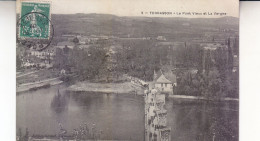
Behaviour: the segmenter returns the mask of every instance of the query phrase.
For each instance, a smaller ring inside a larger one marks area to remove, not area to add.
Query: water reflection
[[[63,95],[61,94],[59,90],[58,90],[56,95],[54,96],[52,100],[51,105],[52,111],[53,109],[56,113],[60,113],[64,111],[64,110],[68,110],[68,95],[63,94]]]
[[[78,138],[87,134],[87,130],[85,124],[87,124],[89,134],[91,134],[92,127],[96,133],[97,138],[100,134],[100,139],[115,140],[144,140],[144,104],[143,97],[129,94],[103,94],[99,93],[73,92],[67,92],[61,87],[52,87],[31,92],[27,92],[23,94],[17,95],[17,134],[19,134],[19,128],[21,128],[24,135],[27,127],[29,131],[29,135],[59,135],[61,132],[60,124],[62,124],[62,129],[64,129],[68,132],[63,136],[73,136],[77,135]],[[181,141],[212,141],[213,139],[216,141],[238,141],[238,103],[224,102],[209,103],[202,101],[195,101],[166,99],[166,105],[165,105],[168,112],[167,117],[168,124],[171,128],[171,136],[172,140]],[[88,135],[85,137],[89,138],[92,136]]]
[[[64,110],[68,110],[68,100],[66,96],[67,95],[61,95],[60,91],[58,90],[57,94],[54,96],[51,102],[51,109],[57,113],[60,113],[64,111]]]
[[[79,126],[83,127],[87,124],[90,132],[92,129],[97,133],[93,136],[97,138],[115,140],[143,140],[144,136],[144,108],[143,97],[126,94],[121,95],[111,94],[92,93],[80,92],[76,93],[72,92],[67,92],[61,87],[50,87],[52,88],[38,90],[33,92],[28,92],[17,96],[17,131],[20,127],[23,130],[28,127],[31,135],[57,135],[61,136],[64,130],[60,130],[64,129],[68,132],[63,136],[72,136],[78,133],[78,138],[81,138],[82,128]],[[62,123],[62,128],[60,126]]]
[[[218,141],[216,140],[227,141],[238,141],[238,103],[218,102],[212,103],[214,102],[209,102],[201,101],[197,102],[193,101],[182,100],[182,102],[174,100],[168,100],[166,106],[169,112],[167,117],[168,123],[172,128],[171,135],[174,140],[183,141],[204,141],[213,140]]]

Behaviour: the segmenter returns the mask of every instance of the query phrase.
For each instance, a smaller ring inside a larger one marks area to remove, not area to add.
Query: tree
[[[56,54],[54,60],[54,67],[58,68],[59,69],[65,69],[66,66],[68,66],[68,62],[67,57],[63,52],[63,50],[59,48],[56,49]]]
[[[76,48],[75,48],[69,53],[68,58],[68,65],[75,70],[76,70],[76,72],[80,77],[80,79],[84,80],[88,79],[92,79],[99,75],[101,71],[102,67],[106,65],[106,51],[102,48],[96,47],[92,47],[87,50]]]
[[[228,42],[228,69],[230,72],[233,68],[233,51],[231,45],[231,41],[229,37]]]
[[[26,130],[24,137],[24,141],[28,141],[29,137],[29,131],[27,127]]]
[[[79,43],[79,40],[76,36],[73,40],[74,43],[77,44]]]

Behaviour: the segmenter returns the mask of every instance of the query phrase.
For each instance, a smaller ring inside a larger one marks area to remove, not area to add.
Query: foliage
[[[154,70],[158,70],[164,66],[168,66],[175,67],[180,63],[182,67],[191,68],[195,66],[198,66],[198,62],[199,58],[197,54],[200,48],[195,45],[187,47],[187,46],[183,47],[184,45],[180,47],[168,46],[162,46],[158,45],[155,41],[151,40],[149,41],[140,41],[123,43],[123,47],[120,49],[116,55],[117,65],[116,70],[120,72],[128,73],[129,75],[143,79],[149,81],[153,81],[153,74]]]
[[[76,36],[73,40],[73,41],[75,44],[79,43],[79,40]]]
[[[206,98],[212,99],[219,99],[225,97],[229,97],[238,98],[238,90],[237,92],[238,86],[238,79],[234,79],[238,77],[238,76],[234,74],[232,75],[231,76],[229,72],[225,72],[225,74],[223,74],[225,79],[223,81],[223,79],[220,72],[215,68],[216,69],[212,69],[207,73],[202,73],[192,74],[188,71],[187,71],[180,75],[180,79],[179,77],[178,82],[176,93],[178,94],[185,95],[202,96]]]
[[[191,74],[191,72],[187,71],[180,73],[178,81],[177,94],[201,96],[208,98],[213,98],[218,99],[224,97],[229,97],[238,98],[238,83],[239,81],[238,76],[238,72],[233,72],[233,55],[234,55],[233,51],[237,46],[236,42],[232,47],[230,39],[227,39],[227,48],[223,47],[220,47],[215,50],[211,50],[201,49],[199,51],[199,59],[197,67],[198,73],[196,74]]]
[[[105,65],[106,59],[106,53],[104,49],[103,48],[95,47],[90,48],[87,50],[82,49],[75,47],[74,49],[70,50],[68,54],[66,55],[63,54],[59,55],[62,59],[59,60],[62,62],[62,67],[66,70],[68,70],[73,69],[75,73],[77,73],[79,76],[81,80],[92,79],[99,75],[101,70],[101,67]]]
[[[111,78],[119,80],[119,76],[125,74],[142,79],[146,81],[152,81],[154,70],[157,70],[166,66],[170,66],[170,68],[176,68],[182,70],[177,73],[178,80],[177,81],[178,84],[174,93],[187,95],[202,96],[209,98],[219,98],[227,96],[238,97],[238,91],[236,90],[238,87],[238,74],[234,74],[231,69],[233,68],[233,52],[231,47],[225,48],[220,47],[215,50],[207,50],[195,44],[182,43],[184,44],[179,46],[171,45],[168,46],[164,45],[158,45],[158,41],[152,40],[136,40],[135,42],[131,41],[113,41],[120,46],[117,47],[115,53],[110,53],[109,48],[115,44],[107,41],[103,41],[91,46],[87,49],[81,49],[76,46],[65,53],[63,48],[56,51],[55,63],[54,66],[60,69],[71,70],[71,69],[78,75],[80,80],[104,80],[108,83]],[[199,71],[196,73],[188,71],[194,69]],[[231,46],[229,42],[227,45]]]

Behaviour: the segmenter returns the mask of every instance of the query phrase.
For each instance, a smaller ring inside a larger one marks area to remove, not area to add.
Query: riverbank
[[[23,92],[31,90],[35,90],[46,87],[56,85],[63,83],[63,81],[59,80],[58,76],[57,78],[46,79],[41,81],[26,83],[22,83],[24,84],[17,85],[16,90],[17,93]]]
[[[16,81],[17,85],[21,85],[28,84],[28,85],[39,82],[43,80],[53,79],[59,77],[60,75],[58,70],[50,69],[39,69],[41,70],[33,69],[27,69],[29,70],[24,70],[20,72],[17,72],[16,79]]]
[[[82,81],[84,82],[77,82],[76,84],[72,85],[67,88],[68,91],[76,91],[74,92],[81,91],[91,92],[108,93],[113,93],[120,94],[131,93],[141,95],[143,95],[143,91],[144,91],[142,87],[135,85],[134,84],[130,82],[116,83],[94,83],[86,81]]]
[[[28,91],[33,91],[44,88],[47,88],[54,85],[60,84],[64,81],[61,81],[59,78],[59,72],[58,70],[50,69],[27,69],[16,73],[16,92],[18,93]]]
[[[212,100],[210,99],[208,99],[204,97],[199,96],[195,96],[181,95],[170,95],[167,97],[171,98],[180,99],[184,99],[199,100]],[[239,102],[239,99],[235,98],[231,98],[227,97],[225,98],[221,98],[218,100],[223,101],[234,101]],[[215,100],[212,99],[214,102]]]

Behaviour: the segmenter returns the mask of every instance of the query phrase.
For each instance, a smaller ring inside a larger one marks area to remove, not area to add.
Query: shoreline
[[[198,96],[181,95],[170,95],[167,97],[175,99],[183,99],[198,100],[213,101],[219,101],[217,100],[222,101],[232,101],[239,102],[239,99],[237,98],[233,98],[227,97],[218,99],[210,98],[208,99],[204,97]]]
[[[69,86],[66,90],[70,91],[79,92],[87,92],[104,93],[108,93],[121,94],[130,93],[138,95],[143,95],[143,88],[140,87],[132,84],[131,82],[115,83],[96,83],[85,81],[81,82],[78,82],[73,85]]]
[[[43,88],[46,86],[49,86],[47,85],[52,86],[57,85],[63,83],[63,81],[59,80],[58,76],[57,78],[46,79],[41,81],[34,82],[24,83],[16,86],[16,93],[19,93],[28,91],[33,90],[31,91]]]
[[[131,82],[113,83],[101,83],[85,81],[81,81],[83,82],[77,82],[74,84],[66,88],[67,91],[76,92],[91,92],[97,94],[97,93],[110,94],[127,94],[140,95],[144,95],[144,88],[136,84]],[[52,78],[50,79],[46,79],[41,81],[30,83],[25,83],[20,85],[16,87],[16,93],[19,93],[28,91],[33,90],[31,91],[36,91],[39,89],[44,89],[44,86],[48,85],[51,86],[58,85],[64,82],[58,79],[60,78]],[[217,99],[212,99],[214,98],[209,99],[200,96],[180,95],[168,95],[168,98],[173,99],[179,99],[194,100],[215,101],[232,101],[239,102],[239,98],[231,98],[229,97]]]

